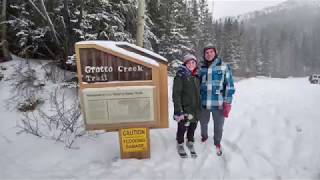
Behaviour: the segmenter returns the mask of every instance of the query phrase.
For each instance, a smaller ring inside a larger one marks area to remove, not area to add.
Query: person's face
[[[208,61],[212,61],[216,54],[215,53],[214,49],[207,49],[205,52],[205,59]]]
[[[189,60],[188,62],[187,60],[186,67],[191,71],[192,71],[196,68],[197,64],[195,60]]]

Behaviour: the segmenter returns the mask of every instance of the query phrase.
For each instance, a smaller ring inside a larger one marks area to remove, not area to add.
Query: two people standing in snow
[[[174,119],[178,122],[178,126],[176,138],[177,142],[177,148],[178,152],[181,157],[188,157],[184,149],[184,135],[187,130],[187,142],[186,144],[190,151],[191,155],[196,154],[193,147],[194,141],[194,133],[197,126],[197,121],[200,120],[201,130],[201,141],[204,142],[208,139],[208,125],[210,118],[210,113],[212,114],[214,126],[213,138],[216,149],[219,156],[222,154],[221,147],[221,143],[224,121],[228,116],[231,109],[232,97],[235,92],[232,75],[231,68],[220,59],[217,55],[216,49],[212,44],[208,44],[204,49],[204,64],[200,69],[200,73],[197,72],[198,68],[197,69],[198,62],[195,56],[189,54],[183,57],[183,65],[179,67],[179,68],[174,79],[172,96],[174,105]]]

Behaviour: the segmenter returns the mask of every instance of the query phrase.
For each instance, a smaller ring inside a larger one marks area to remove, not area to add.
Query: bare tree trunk
[[[83,12],[84,0],[80,0],[80,13],[78,17],[77,27],[80,29],[81,29],[81,26],[80,28],[83,16]]]
[[[136,44],[141,47],[143,47],[144,33],[144,16],[145,8],[145,4],[144,0],[139,0],[138,3],[138,15],[137,30],[136,39],[137,43]]]
[[[48,20],[46,18],[36,5],[34,3],[32,0],[29,0],[30,3],[34,8],[41,16],[46,22]]]
[[[43,0],[40,0],[40,6],[41,10],[36,6],[32,0],[28,0],[33,7],[41,16],[45,21],[47,21],[48,24],[52,32],[54,38],[58,46],[59,45],[61,44],[57,36],[57,33],[53,24],[50,17],[49,16],[46,10],[45,5]]]
[[[49,24],[51,30],[52,30],[54,38],[57,44],[59,45],[61,44],[57,36],[57,33],[53,24],[51,20],[51,19],[48,14],[43,0],[40,1],[41,6],[40,6],[43,12],[46,17]]]
[[[2,51],[3,57],[0,56],[0,62],[5,61],[11,60],[12,59],[10,53],[8,49],[8,41],[6,39],[6,25],[7,27],[6,23],[4,23],[6,20],[6,12],[7,0],[2,0],[2,9],[1,18],[2,28],[1,26],[2,31],[1,36],[1,40],[0,47],[2,47]]]
[[[63,0],[63,4],[64,4],[62,12],[63,12],[64,26],[64,34],[65,38],[64,47],[65,51],[64,56],[64,60],[61,61],[61,65],[65,68],[64,66],[68,56],[69,56],[71,51],[70,46],[72,46],[72,41],[71,43],[72,35],[72,31],[71,26],[69,9],[68,4],[68,0]]]

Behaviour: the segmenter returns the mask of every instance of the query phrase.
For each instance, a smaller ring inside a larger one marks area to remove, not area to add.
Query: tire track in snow
[[[245,132],[245,131],[246,130],[242,129],[241,128],[240,133],[239,132],[237,136],[234,141],[234,142],[238,142],[243,136]]]
[[[275,175],[275,179],[280,180],[282,179],[278,171],[277,172],[277,168],[276,168],[274,163],[272,162],[270,158],[268,158],[265,154],[261,152],[257,152],[257,154],[261,157],[269,164]]]
[[[301,146],[302,138],[300,134],[299,135],[299,131],[296,130],[296,134],[297,133],[293,139],[292,137],[293,142],[292,143],[292,149],[296,150],[291,155],[291,156],[288,161],[288,165],[293,164],[291,163],[296,163],[297,159],[297,156],[300,154],[301,150]],[[297,166],[294,166],[294,167],[296,171]],[[291,167],[292,169],[292,166]]]
[[[165,142],[167,142],[166,138],[167,137],[163,135],[162,132],[158,131],[157,134],[159,135],[161,142],[163,148],[164,146],[164,149],[168,150],[169,148],[167,143]]]
[[[230,151],[240,154],[243,159],[245,163],[247,168],[250,169],[250,164],[248,160],[244,155],[244,154],[240,148],[239,147],[239,146],[232,142],[226,139],[222,141],[224,142],[224,144],[232,150]]]
[[[213,149],[212,152],[213,150],[212,154],[216,156],[219,160],[219,165],[220,163],[223,171],[222,172],[222,179],[226,179],[227,178],[228,180],[228,175],[230,178],[230,171],[228,167],[229,167],[227,158],[227,154],[225,153],[222,154],[222,156],[217,156],[214,148],[211,149]]]
[[[196,160],[197,160],[197,164],[198,164],[195,169],[194,172],[196,172],[196,173],[201,171],[207,163],[207,162],[210,158],[209,159],[210,153],[208,147],[208,143],[206,142],[198,145],[203,147],[201,151],[196,151],[201,153],[199,154],[198,152],[198,156]],[[198,179],[193,176],[192,179]]]
[[[180,165],[176,166],[176,170],[179,171],[180,174],[183,173],[183,168],[181,164],[180,159],[176,150],[176,144],[170,143],[172,141],[167,138],[166,134],[170,133],[172,132],[164,131],[166,132],[159,131],[155,131],[153,135],[154,135],[157,140],[154,141],[156,142],[160,142],[156,145],[159,146],[163,149],[162,153],[155,157],[151,157],[153,160],[147,163],[146,164],[151,171],[151,168],[154,172],[154,174],[158,174],[160,173],[161,178],[168,178],[166,177],[170,174],[165,173],[161,173],[166,169],[170,169],[171,166],[172,168],[172,158],[176,156],[177,161],[175,161],[175,162]],[[157,165],[161,164],[161,166]]]
[[[221,157],[223,161],[222,160],[223,164],[223,169],[224,169],[222,177],[223,177],[224,180],[228,174],[230,178],[230,170],[228,168],[228,162],[226,156],[226,154],[223,154]]]
[[[217,162],[218,162],[215,167],[223,167],[216,171],[220,172],[221,170],[222,174],[221,172],[222,179],[228,178],[227,177],[229,174],[230,176],[230,171],[228,167],[228,162],[225,154],[224,154],[221,156],[217,156],[215,150],[214,145],[208,142],[206,142],[203,146],[203,150],[202,148],[201,154],[197,159],[197,167],[195,171],[194,171],[195,173],[199,172],[208,164],[207,162],[216,158],[213,158],[213,156],[217,158]],[[193,177],[193,179],[198,179],[200,178]],[[200,156],[201,158],[200,161],[199,159]],[[209,165],[212,165],[210,162]],[[219,177],[215,177],[215,179],[217,178]],[[206,178],[205,178],[203,179],[208,179]],[[202,179],[201,177],[200,179]]]
[[[250,128],[254,128],[257,124],[257,119],[255,118],[250,118]]]
[[[9,138],[4,135],[3,134],[2,132],[0,137],[2,137],[5,141],[7,143],[12,143],[12,142]]]

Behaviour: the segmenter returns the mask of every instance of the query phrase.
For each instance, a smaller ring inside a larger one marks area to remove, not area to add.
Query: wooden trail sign
[[[127,158],[134,156],[137,158],[150,157],[150,152],[145,153],[142,157],[138,152],[131,152],[132,148],[138,151],[146,150],[150,151],[149,138],[149,128],[168,128],[168,98],[167,75],[167,60],[161,56],[143,48],[125,42],[103,41],[84,41],[76,43],[76,50],[78,77],[80,88],[81,108],[84,116],[85,126],[87,130],[96,130],[119,131],[121,151],[122,157]],[[145,136],[136,135],[133,137],[125,136],[130,134],[121,132],[129,128],[146,128],[142,130],[132,130],[132,132],[144,132]],[[129,141],[130,143],[140,141],[144,136],[146,144],[143,145],[144,148],[139,148],[142,144],[136,145],[137,144],[128,145]]]

